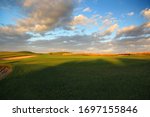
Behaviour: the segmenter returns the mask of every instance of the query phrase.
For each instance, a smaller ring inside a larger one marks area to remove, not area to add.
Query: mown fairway
[[[150,56],[64,56],[43,54],[37,54],[36,57],[17,60],[0,60],[0,65],[11,65],[13,70],[11,74],[10,74],[4,79],[0,81],[0,99],[150,99]],[[4,53],[0,53],[0,58],[3,58],[5,56]],[[11,55],[11,57],[14,55],[17,56],[21,56],[16,53]],[[7,54],[8,58],[11,54]],[[25,56],[25,53],[20,54]],[[33,53],[27,53],[30,55]]]

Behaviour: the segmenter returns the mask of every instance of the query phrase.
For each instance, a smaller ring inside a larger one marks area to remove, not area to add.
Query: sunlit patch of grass
[[[119,58],[115,57],[107,57],[103,58],[103,56],[101,59],[112,64],[116,65],[120,65],[121,66],[125,65]]]

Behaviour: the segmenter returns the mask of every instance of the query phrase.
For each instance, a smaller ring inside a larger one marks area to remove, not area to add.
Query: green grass
[[[14,57],[27,56],[35,54],[30,52],[25,51],[27,52],[23,51],[25,52],[0,52],[0,59],[3,58]]]
[[[19,60],[5,61],[0,60],[0,64],[12,65],[14,71],[5,79],[0,81],[0,99],[57,99],[61,100],[67,99],[65,100],[71,99],[70,100],[74,99],[78,100],[79,99],[92,99],[97,100],[104,99],[102,100],[110,99],[114,100],[115,99],[150,99],[150,56],[72,56],[62,56],[60,55],[56,56],[45,54],[43,55],[37,55],[36,57],[25,59]]]

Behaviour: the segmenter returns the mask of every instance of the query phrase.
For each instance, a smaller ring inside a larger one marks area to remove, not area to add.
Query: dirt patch
[[[14,57],[6,58],[2,58],[2,60],[17,60],[22,59],[36,57],[32,55],[33,56],[24,56]]]
[[[4,65],[0,65],[0,80],[4,79],[5,77],[9,75],[12,71],[12,67],[10,66]]]

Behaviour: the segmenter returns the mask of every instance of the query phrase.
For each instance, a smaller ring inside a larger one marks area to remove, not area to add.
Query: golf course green
[[[38,54],[26,52],[18,52],[14,53],[8,52],[0,52],[0,65],[4,65],[11,66],[12,70],[13,71],[0,81],[0,99],[3,100],[25,100],[23,99],[30,100],[130,100],[128,99],[141,100],[150,99],[150,55],[138,55],[106,56],[95,56],[73,55],[64,56],[62,55]],[[31,56],[29,57],[24,57],[22,56]],[[20,55],[22,58],[19,59]],[[14,57],[19,57],[15,59]]]

